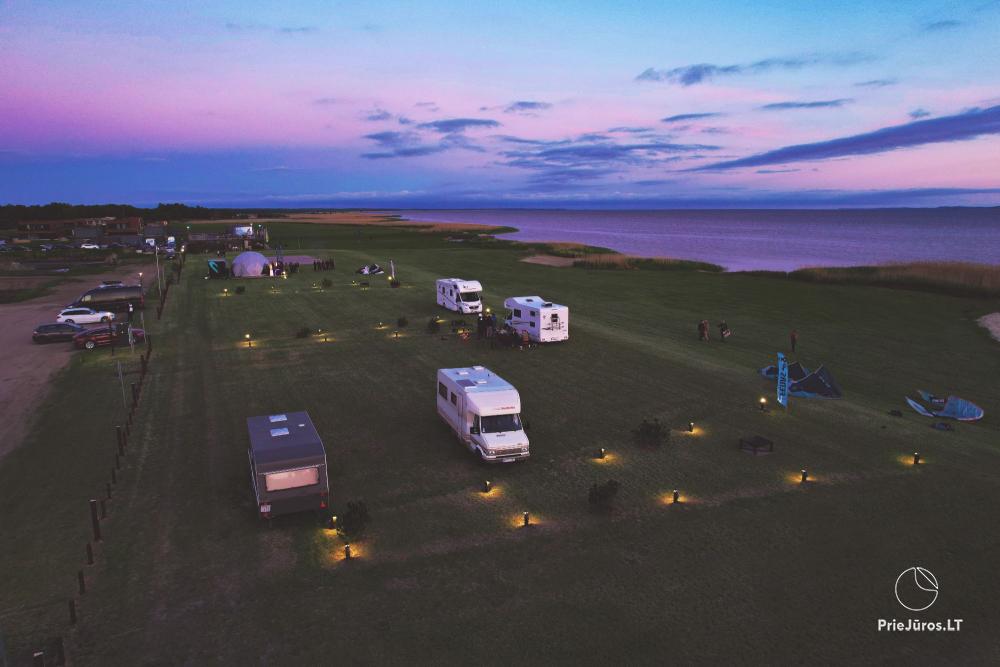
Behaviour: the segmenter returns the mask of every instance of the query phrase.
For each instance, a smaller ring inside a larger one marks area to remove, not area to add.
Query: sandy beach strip
[[[299,223],[329,225],[355,225],[397,227],[413,227],[425,232],[472,231],[489,234],[500,228],[495,226],[469,223],[451,222],[422,222],[408,220],[395,214],[370,211],[335,211],[331,212],[317,212],[287,213],[280,217],[267,217],[244,219],[192,220],[187,224],[230,224],[234,223],[257,224],[266,224]]]

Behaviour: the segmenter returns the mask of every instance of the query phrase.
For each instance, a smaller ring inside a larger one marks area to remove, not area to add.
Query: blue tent
[[[802,398],[813,398],[836,399],[842,398],[842,391],[830,372],[823,365],[811,372],[797,361],[788,366],[789,392],[791,396]],[[759,370],[760,375],[777,382],[777,366],[771,365]]]
[[[915,411],[924,416],[938,418],[946,418],[964,421],[976,421],[984,417],[984,410],[974,403],[956,396],[948,396],[946,400],[924,391],[919,390],[920,397],[931,407],[927,407],[908,397],[906,401]]]

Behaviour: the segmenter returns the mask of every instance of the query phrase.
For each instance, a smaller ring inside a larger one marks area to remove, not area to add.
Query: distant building
[[[138,236],[142,231],[144,225],[141,217],[130,217],[128,218],[85,218],[64,220],[19,222],[17,228],[19,236],[33,240],[50,240],[62,238],[68,238],[92,240],[100,240],[106,236]]]

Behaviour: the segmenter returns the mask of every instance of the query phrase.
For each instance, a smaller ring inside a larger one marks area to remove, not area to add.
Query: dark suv
[[[41,343],[65,341],[71,341],[78,334],[85,331],[84,327],[76,324],[68,323],[52,323],[40,325],[34,329],[32,336],[32,340],[37,343]]]

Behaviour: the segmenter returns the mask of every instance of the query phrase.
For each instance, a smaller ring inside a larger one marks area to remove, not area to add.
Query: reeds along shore
[[[711,263],[688,260],[682,260],[666,258],[649,258],[613,253],[604,253],[600,254],[591,254],[575,259],[573,266],[579,268],[620,270],[625,269],[680,270],[697,270],[715,272],[723,272],[723,267]]]
[[[816,282],[861,284],[935,291],[970,296],[1000,296],[1000,265],[994,265],[958,262],[912,262],[874,266],[833,268],[808,268],[790,272],[788,276],[795,279]]]

